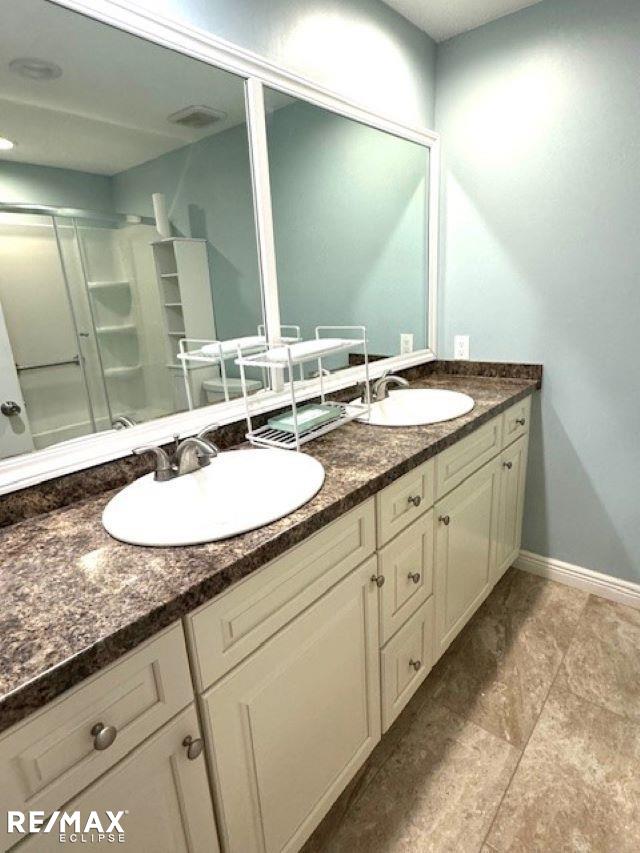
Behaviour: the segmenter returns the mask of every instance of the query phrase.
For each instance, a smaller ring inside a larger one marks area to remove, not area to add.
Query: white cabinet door
[[[502,469],[501,474],[496,576],[495,580],[499,579],[516,558],[520,549],[524,502],[528,441],[528,436],[524,435],[504,451],[500,457]]]
[[[376,560],[373,556],[203,695],[203,715],[212,747],[211,754],[222,845],[227,853],[297,851],[380,738],[380,691],[378,649],[377,587],[371,579],[376,573]]]
[[[491,589],[495,571],[499,489],[501,468],[499,458],[495,458],[435,505],[436,540],[436,579],[435,588],[436,610],[436,659],[443,653],[483,600]]]
[[[188,735],[197,740],[199,732],[195,709],[192,705],[61,810],[67,813],[80,812],[80,821],[86,821],[93,809],[97,812],[106,830],[109,824],[104,812],[124,811],[121,821],[125,842],[105,846],[140,853],[217,853],[219,848],[211,798],[206,772],[204,752],[191,761],[182,742]],[[61,846],[60,832],[54,831],[48,834],[33,834],[18,848],[21,853],[59,853]],[[76,844],[82,848],[94,845],[81,844],[78,837]],[[72,841],[67,830],[66,843]]]

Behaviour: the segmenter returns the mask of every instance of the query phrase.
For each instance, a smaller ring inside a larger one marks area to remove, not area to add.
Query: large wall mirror
[[[405,128],[328,94],[230,46],[159,21],[116,2],[95,0],[95,17],[106,16],[108,24],[65,7],[75,0],[20,0],[4,7],[0,40],[0,492],[131,452],[136,444],[165,441],[176,431],[187,434],[212,421],[228,422],[242,417],[241,384],[235,360],[239,338],[247,348],[312,337],[318,325],[366,327],[369,353],[399,366],[433,357],[435,258],[437,210],[437,137],[429,131]],[[247,374],[247,389],[263,412],[286,402],[280,372],[255,369]],[[334,390],[354,382],[351,352],[327,360]],[[303,396],[316,394],[315,363],[294,378],[304,381]]]
[[[96,432],[138,423],[225,399],[218,366],[195,362],[188,364],[188,383],[178,357],[180,338],[212,340],[254,335],[263,323],[243,79],[40,0],[22,0],[5,8],[0,36],[0,135],[9,141],[0,156],[0,400],[21,410],[0,417],[0,457],[7,457]],[[256,376],[250,387],[261,388],[262,376]],[[239,392],[230,376],[231,396]]]
[[[264,92],[280,311],[283,322],[300,324],[305,337],[312,336],[315,324],[365,326],[370,354],[388,357],[427,348],[428,202],[429,148],[300,100],[268,89]],[[347,366],[349,353],[334,358],[333,369]]]

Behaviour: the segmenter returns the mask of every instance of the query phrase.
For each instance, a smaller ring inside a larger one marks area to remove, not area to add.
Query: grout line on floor
[[[523,746],[513,771],[497,806],[488,830],[481,841],[479,851],[485,845],[497,853],[502,853],[487,842],[495,823],[498,814],[514,779],[526,750],[542,716],[546,707],[548,700],[563,664],[565,658],[570,648],[585,613],[589,597],[588,595],[577,620],[566,648],[562,654],[558,667],[550,684],[534,724]]]

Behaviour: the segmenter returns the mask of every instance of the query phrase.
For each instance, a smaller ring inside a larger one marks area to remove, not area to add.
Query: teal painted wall
[[[424,149],[298,102],[271,113],[268,133],[282,323],[299,323],[308,336],[316,324],[365,324],[368,329],[372,352],[399,353],[399,331],[414,332],[416,349],[426,347],[426,217],[424,184],[426,159]],[[113,176],[113,191],[116,210],[152,216],[151,193],[164,192],[171,221],[177,234],[207,239],[218,336],[227,338],[252,333],[262,320],[246,129],[241,125]]]
[[[435,92],[435,42],[380,0],[234,0],[138,0],[138,4],[152,11],[209,31],[216,35],[263,56],[281,66],[397,120],[429,127],[433,126]]]
[[[425,282],[427,273],[425,187],[428,155],[424,148],[300,102],[272,112],[268,120],[268,141],[281,318],[283,323],[301,324],[305,337],[313,336],[315,324],[366,325],[371,352],[390,355],[400,353],[400,332],[413,332],[415,349],[425,348],[427,309]]]
[[[208,254],[218,337],[228,338],[255,333],[257,325],[263,321],[252,199],[248,144],[245,125],[240,125],[115,175],[113,179],[114,204],[118,211],[153,216],[152,193],[161,192],[165,194],[170,221],[177,235],[203,238],[208,241]]]
[[[3,160],[0,164],[0,201],[5,202],[40,204],[76,207],[106,212],[114,209],[111,188],[111,181],[109,177],[80,171],[22,163],[13,163]]]
[[[637,491],[640,468],[639,322],[640,318],[640,85],[640,4],[635,0],[548,0],[443,44],[439,49],[436,127],[443,137],[444,198],[440,355],[451,355],[453,334],[470,333],[473,358],[544,362],[544,388],[534,410],[523,545],[526,549],[630,580],[640,581],[640,515]]]

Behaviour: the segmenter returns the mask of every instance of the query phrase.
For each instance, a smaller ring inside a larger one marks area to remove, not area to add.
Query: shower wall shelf
[[[245,405],[247,428],[246,438],[255,446],[284,448],[299,451],[302,445],[364,415],[370,415],[369,381],[369,367],[366,330],[366,326],[317,326],[315,330],[316,339],[268,348],[259,353],[244,356],[240,351],[235,362],[239,367]],[[249,397],[247,391],[245,367],[277,368],[288,371],[288,386],[290,390],[293,433],[266,425],[253,429]],[[322,360],[327,357],[359,347],[363,348],[364,362],[363,366],[367,400],[361,403],[337,403],[326,400],[323,378],[324,374]],[[299,428],[294,376],[294,367],[317,360],[320,389],[320,401],[323,406],[331,405],[338,409],[338,417],[331,421],[305,430]],[[359,331],[361,338],[345,337],[322,337],[326,333],[336,334]]]
[[[126,333],[131,334],[137,334],[137,326],[133,323],[128,323],[119,325],[99,326],[96,327],[96,332],[103,335],[110,334]]]
[[[90,281],[87,282],[88,289],[93,290],[108,288],[126,287],[130,287],[130,280],[121,280]]]
[[[142,371],[142,367],[139,363],[138,365],[131,365],[112,367],[108,367],[104,369],[104,373],[105,377],[120,378],[128,378]]]

